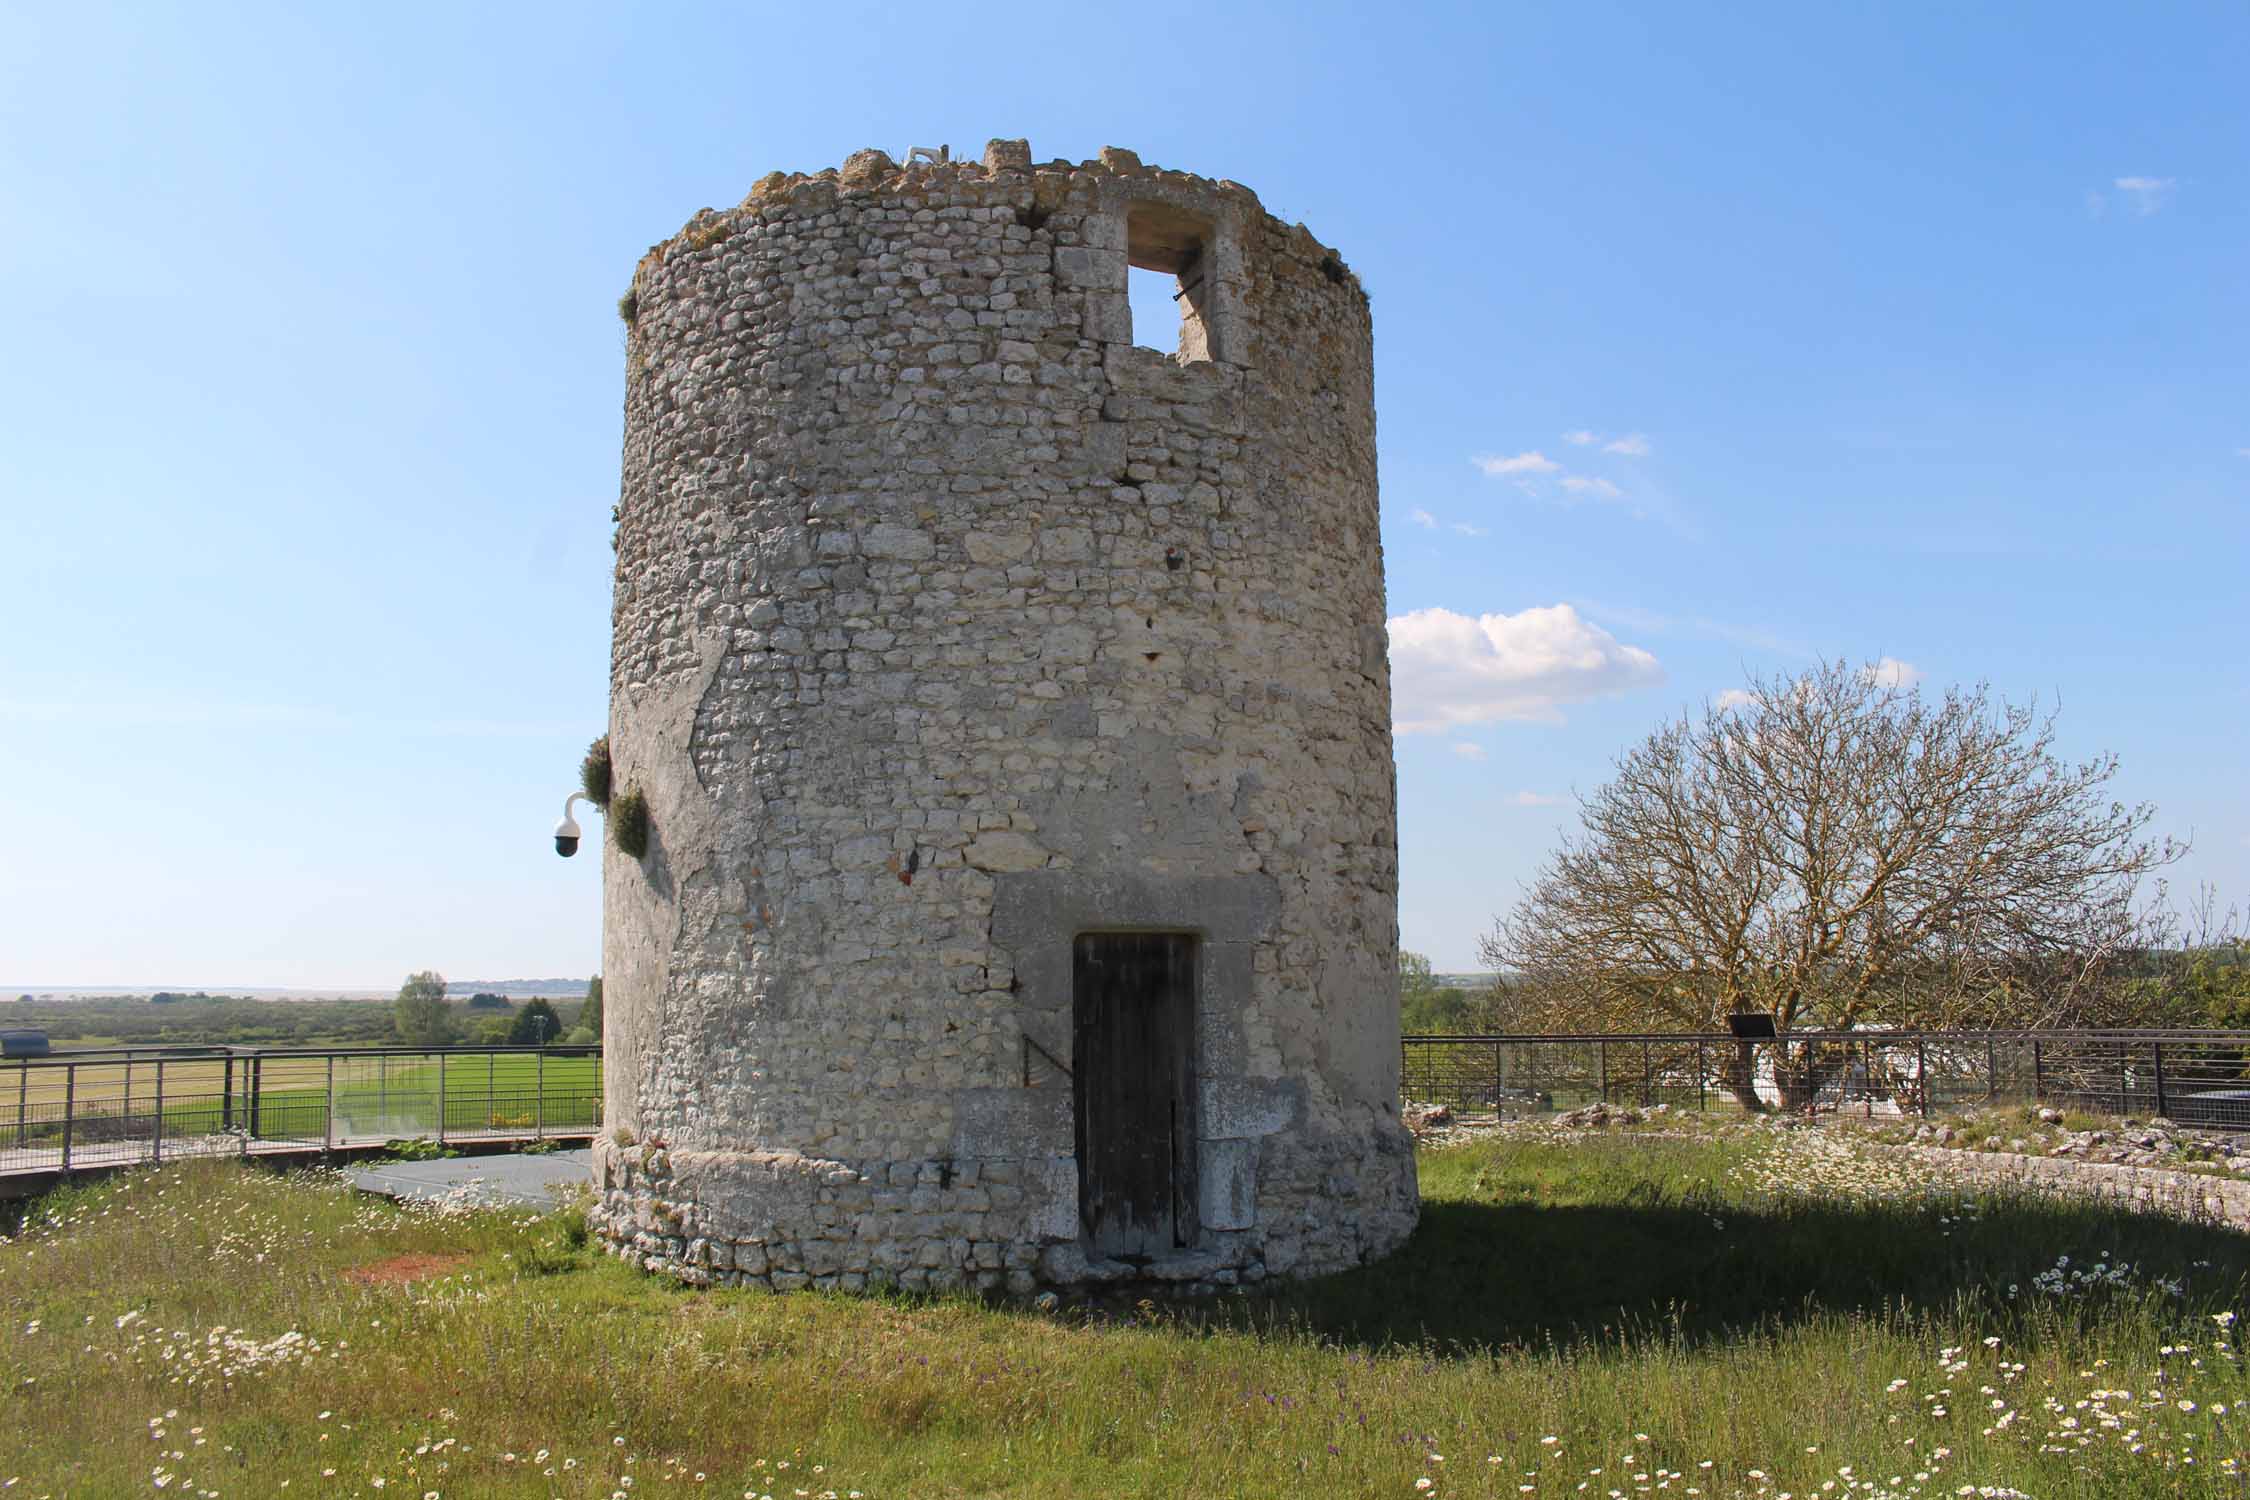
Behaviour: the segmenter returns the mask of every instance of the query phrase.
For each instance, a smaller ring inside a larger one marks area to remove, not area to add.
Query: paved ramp
[[[455,1197],[478,1206],[508,1206],[555,1207],[563,1194],[591,1181],[591,1150],[580,1149],[539,1154],[517,1154],[421,1161],[387,1162],[350,1170],[351,1180],[360,1190],[404,1200]]]

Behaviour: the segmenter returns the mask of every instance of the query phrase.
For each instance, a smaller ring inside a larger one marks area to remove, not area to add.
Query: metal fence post
[[[437,1101],[436,1138],[441,1146],[445,1141],[447,1092],[446,1087],[446,1059],[441,1053],[437,1058],[438,1077],[437,1084]]]
[[[262,1074],[263,1054],[258,1054],[249,1059],[247,1071],[247,1087],[248,1091],[247,1108],[248,1132],[245,1137],[244,1152],[248,1154],[250,1143],[260,1137],[262,1128]]]
[[[17,1070],[19,1078],[19,1093],[18,1116],[16,1131],[16,1146],[21,1149],[27,1129],[28,1066],[19,1063]]]
[[[335,1097],[335,1056],[331,1053],[326,1059],[326,1072],[323,1109],[323,1152],[333,1152],[335,1143],[334,1131]]]
[[[536,1096],[535,1111],[535,1138],[542,1140],[544,1136],[544,1051],[536,1054],[535,1081]]]
[[[1645,1107],[1651,1103],[1652,1080],[1650,1043],[1643,1041],[1641,1047],[1643,1068],[1642,1073],[1641,1104]]]
[[[2155,1095],[2155,1114],[2159,1117],[2167,1116],[2167,1106],[2163,1048],[2162,1041],[2152,1042],[2154,1091]]]
[[[1921,1115],[1926,1119],[1930,1112],[1929,1083],[1926,1042],[1922,1036],[1916,1035],[1917,1068],[1917,1089]]]
[[[1986,1039],[1987,1067],[1987,1088],[1986,1101],[1990,1102],[1999,1096],[1996,1044],[1993,1038],[1988,1035]]]
[[[76,1065],[67,1065],[66,1070],[66,1094],[61,1157],[61,1172],[67,1176],[71,1167],[71,1151],[73,1142],[75,1107],[75,1087]]]
[[[1705,1043],[1699,1036],[1696,1042],[1696,1069],[1698,1092],[1698,1105],[1699,1113],[1707,1109],[1706,1083],[1707,1071]]]
[[[2042,1044],[2038,1038],[2032,1038],[2031,1046],[2034,1102],[2044,1103]]]
[[[488,1053],[487,1107],[486,1112],[488,1124],[501,1114],[497,1105],[496,1078],[496,1053]]]
[[[160,1056],[155,1065],[155,1090],[151,1147],[152,1164],[160,1164],[163,1127],[164,1095],[164,1062]]]
[[[1597,1044],[1597,1066],[1600,1077],[1601,1098],[1606,1104],[1609,1094],[1609,1084],[1606,1059],[1607,1055],[1607,1040],[1599,1040]]]
[[[231,1131],[234,1124],[234,1055],[230,1049],[224,1058],[222,1088],[222,1131]]]

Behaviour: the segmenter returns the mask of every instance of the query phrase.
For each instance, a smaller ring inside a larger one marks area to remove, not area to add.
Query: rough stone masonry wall
[[[596,1146],[597,1228],[620,1252],[693,1281],[1010,1288],[1157,1277],[1203,1288],[1359,1264],[1398,1245],[1417,1217],[1410,1138],[1397,1121],[1396,844],[1367,299],[1339,258],[1236,185],[1143,168],[1128,152],[1034,166],[1024,142],[994,142],[982,161],[897,166],[876,151],[814,176],[770,175],[733,211],[702,213],[640,263],[628,302],[628,397],[616,575],[611,739],[617,785],[646,793],[655,831],[645,859],[605,849],[608,1136]],[[1072,936],[1097,925],[1198,931],[1201,1247],[1150,1268],[1088,1262],[1080,1248],[1070,1080]],[[1131,344],[1125,261],[1165,255],[1186,235],[1205,244],[1179,358]]]

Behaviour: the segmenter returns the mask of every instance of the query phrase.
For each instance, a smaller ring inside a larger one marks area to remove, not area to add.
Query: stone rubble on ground
[[[2004,1136],[1988,1129],[1974,1136],[1944,1122],[1922,1122],[1906,1128],[1903,1144],[2026,1154],[2098,1164],[2181,1169],[2195,1167],[2250,1176],[2250,1140],[2234,1133],[2189,1129],[2161,1116],[2145,1121],[2126,1117],[2117,1127],[2078,1131],[2064,1128],[2064,1114],[2051,1106],[2035,1111],[2041,1130]],[[2025,1123],[2011,1113],[2015,1127]]]

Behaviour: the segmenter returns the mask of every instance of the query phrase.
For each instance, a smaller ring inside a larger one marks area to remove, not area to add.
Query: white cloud
[[[1489,534],[1488,530],[1465,522],[1452,523],[1451,529],[1460,534],[1472,537],[1481,537]]]
[[[1562,466],[1535,449],[1511,456],[1480,455],[1472,458],[1472,462],[1488,476],[1497,477],[1524,474],[1546,474],[1558,471]]]
[[[1710,703],[1714,709],[1723,712],[1755,702],[1755,695],[1747,689],[1733,688],[1722,691],[1713,697]]]
[[[1565,442],[1578,446],[1587,446],[1597,442],[1597,435],[1590,430],[1580,429],[1561,434]]]
[[[1614,439],[1603,446],[1604,452],[1618,455],[1636,457],[1647,456],[1651,451],[1651,446],[1645,435],[1634,433]]]
[[[1470,761],[1482,762],[1487,759],[1487,751],[1480,745],[1466,741],[1455,741],[1449,747],[1452,753]]]
[[[1886,655],[1862,672],[1866,680],[1875,684],[1902,690],[1910,689],[1925,677],[1923,671],[1911,664]]]
[[[2176,184],[2176,179],[2140,176],[2114,178],[2114,187],[2125,196],[2135,213],[2142,216],[2154,214],[2165,204]]]
[[[2239,457],[2250,459],[2250,446],[2245,446],[2236,448],[2236,452]]]
[[[1565,603],[1473,618],[1440,607],[1413,611],[1389,621],[1396,733],[1440,732],[1466,725],[1507,720],[1559,723],[1563,706],[1657,685],[1664,672],[1651,652],[1621,643]]]
[[[1410,519],[1415,523],[1427,529],[1435,529],[1439,524],[1434,516],[1426,510],[1417,508],[1410,512]]]
[[[1609,480],[1597,477],[1571,475],[1563,478],[1560,483],[1565,490],[1579,494],[1591,494],[1610,499],[1621,498],[1624,492]]]
[[[1550,807],[1562,805],[1565,800],[1562,796],[1538,793],[1525,790],[1516,793],[1511,800],[1514,805],[1522,807]]]

